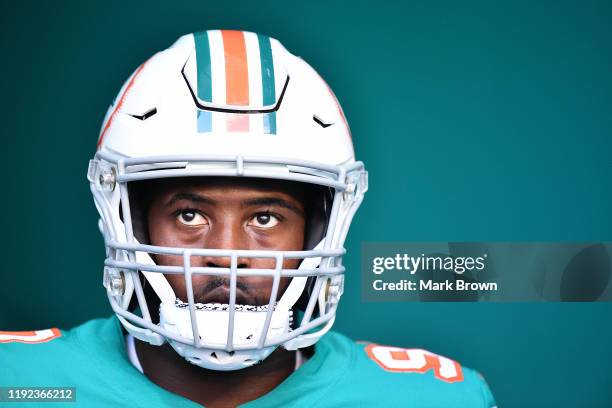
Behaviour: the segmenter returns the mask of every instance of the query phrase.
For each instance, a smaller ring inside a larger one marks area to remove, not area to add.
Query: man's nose
[[[222,249],[227,250],[248,249],[248,238],[241,225],[237,223],[225,222],[211,228],[203,244],[203,248],[208,249]],[[227,256],[204,256],[201,260],[202,265],[208,267],[218,267],[227,268],[231,267],[231,257]],[[237,268],[249,268],[251,263],[251,258],[237,258]]]

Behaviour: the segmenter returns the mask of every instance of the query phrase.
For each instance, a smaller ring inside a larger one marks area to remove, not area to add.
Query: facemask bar
[[[250,349],[236,347],[232,344],[233,338],[233,324],[236,304],[235,299],[237,276],[268,276],[273,278],[272,291],[268,305],[265,323],[259,338],[258,348],[281,344],[284,340],[277,340],[273,343],[265,342],[274,309],[278,305],[276,300],[281,277],[305,277],[310,276],[331,277],[344,273],[343,265],[321,269],[282,269],[283,261],[287,259],[299,259],[323,256],[339,260],[344,253],[343,249],[332,250],[298,251],[223,250],[182,248],[154,247],[145,245],[123,244],[110,243],[110,246],[119,251],[139,251],[146,250],[148,254],[178,255],[182,256],[183,265],[179,266],[150,265],[121,261],[107,260],[104,265],[122,270],[133,268],[155,273],[176,274],[182,274],[185,278],[194,346],[202,347],[198,337],[199,332],[197,320],[195,316],[195,302],[193,294],[192,277],[198,274],[230,277],[229,322],[229,329],[225,346],[220,344],[219,349],[224,349],[230,351],[236,349]],[[269,258],[275,260],[275,265],[273,269],[239,269],[236,262],[240,258]],[[231,259],[230,268],[214,267],[191,267],[191,258],[204,257],[222,257]],[[303,331],[307,331],[328,320],[333,317],[331,310],[314,324],[311,322],[306,326],[303,321]],[[129,320],[133,320],[128,311],[121,308],[115,300],[112,305],[120,309],[119,314]],[[178,341],[190,344],[183,339],[172,336],[168,336]],[[152,329],[156,327],[146,326]],[[137,320],[136,323],[143,323]]]
[[[235,256],[239,258],[267,258],[274,259],[278,256],[282,256],[283,260],[292,259],[303,259],[324,257],[339,260],[341,256],[345,254],[345,250],[341,248],[324,250],[320,249],[297,251],[263,250],[246,250],[204,249],[156,246],[141,244],[127,244],[109,240],[108,247],[116,251],[135,252],[141,252],[149,254],[183,256],[188,253],[193,256],[204,257],[221,257],[225,258]],[[107,258],[104,265],[119,268],[131,268],[166,274],[177,274],[184,273],[184,267],[148,264]],[[283,277],[326,276],[341,273],[345,270],[342,264],[324,269],[319,268],[301,269],[281,269]],[[275,269],[244,268],[236,270],[238,276],[274,276]],[[229,276],[231,268],[215,267],[192,267],[193,272],[218,276]]]
[[[113,154],[106,152],[97,152],[96,158],[116,165],[118,170],[114,180],[119,184],[134,181],[153,179],[201,176],[270,178],[316,184],[334,188],[343,192],[347,187],[345,177],[348,172],[363,169],[363,165],[360,161],[343,166],[330,166],[303,160],[286,159],[282,160],[273,157],[241,156],[160,156],[145,158],[130,158],[122,159]],[[265,164],[276,167],[272,170],[266,169]],[[203,167],[206,165],[218,165],[214,167]],[[285,171],[279,171],[282,165]],[[304,172],[310,169],[310,174]],[[223,169],[222,164],[228,166]]]
[[[88,176],[97,206],[110,239],[105,235],[107,254],[106,266],[120,269],[130,274],[133,288],[126,288],[129,293],[124,293],[122,305],[118,303],[119,297],[109,295],[111,306],[119,316],[137,325],[175,341],[200,347],[192,283],[192,275],[199,274],[230,276],[229,326],[225,344],[205,346],[222,350],[253,349],[233,344],[236,284],[237,277],[243,275],[273,276],[272,292],[263,329],[256,348],[280,345],[298,336],[311,337],[318,333],[306,333],[318,326],[334,320],[337,302],[321,309],[318,317],[312,320],[312,315],[323,285],[328,279],[341,283],[343,270],[341,257],[344,253],[342,245],[351,220],[367,188],[367,175],[361,162],[355,162],[342,166],[328,166],[300,160],[281,160],[269,157],[215,156],[171,156],[128,159],[106,152],[98,152],[90,165]],[[225,176],[282,179],[328,186],[335,189],[333,204],[322,249],[314,251],[250,251],[157,247],[139,244],[134,238],[132,227],[127,183],[139,180],[191,176]],[[139,270],[157,273],[183,273],[186,282],[193,341],[177,336],[152,322],[138,274]],[[271,341],[266,341],[281,277],[295,277],[316,276],[314,287],[299,327]],[[183,257],[183,267],[142,264],[135,260],[138,251],[154,254],[179,255]],[[191,267],[191,256],[216,256],[231,257],[231,268]],[[238,257],[275,258],[275,269],[237,269]],[[284,259],[320,257],[319,268],[290,270],[281,268]],[[132,296],[131,290],[135,291],[142,314],[142,318],[126,309]],[[117,199],[121,201],[123,221],[112,210]],[[119,195],[111,193],[118,183]],[[357,178],[359,184],[353,184],[357,174],[362,175]],[[276,166],[273,172],[267,165]],[[353,195],[351,199],[347,199],[347,193]],[[218,165],[206,167],[212,163]]]

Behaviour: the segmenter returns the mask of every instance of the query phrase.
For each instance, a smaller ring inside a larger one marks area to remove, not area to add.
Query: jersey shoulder
[[[362,400],[374,397],[371,404],[397,405],[431,406],[476,407],[490,408],[496,405],[491,392],[485,380],[478,372],[463,366],[451,359],[420,348],[408,348],[353,341],[344,336],[335,333],[336,341],[341,342],[352,349],[352,360],[350,368],[346,370],[343,381],[359,395]]]
[[[35,377],[39,375],[48,375],[57,376],[62,374],[64,367],[70,371],[74,371],[81,365],[87,366],[87,361],[91,361],[92,351],[100,353],[100,350],[91,350],[95,346],[93,340],[88,343],[87,339],[91,340],[98,339],[102,340],[109,337],[111,328],[108,319],[97,319],[90,321],[71,330],[60,330],[56,328],[28,331],[0,331],[0,359],[8,370],[0,370],[0,378],[5,380],[8,375],[13,380],[18,380],[22,377]],[[65,364],[69,361],[70,365]]]
[[[0,360],[10,370],[0,370],[0,380],[5,375],[11,375],[16,376],[18,372],[26,369],[26,367],[37,365],[44,364],[47,358],[56,355],[57,351],[63,349],[63,344],[65,341],[66,331],[61,331],[57,328],[51,328],[49,329],[27,331],[0,331]]]
[[[70,330],[49,329],[30,332],[4,332],[3,342],[0,342],[0,385],[14,387],[75,387],[76,401],[75,406],[94,407],[124,406],[139,407],[162,406],[185,407],[198,406],[190,401],[169,392],[151,382],[130,363],[125,351],[124,337],[118,319],[114,315],[109,318],[91,320]]]
[[[112,319],[94,319],[69,330],[62,330],[55,328],[27,331],[0,331],[0,352],[17,357],[22,357],[29,354],[34,354],[38,355],[47,351],[55,353],[59,352],[74,353],[87,350],[80,350],[80,346],[85,346],[94,343],[87,340],[95,340],[98,342],[107,343],[119,338],[115,330],[117,326]]]

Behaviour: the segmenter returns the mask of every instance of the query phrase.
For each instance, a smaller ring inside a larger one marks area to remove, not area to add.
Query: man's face
[[[304,192],[296,184],[280,181],[221,178],[195,178],[169,182],[160,182],[151,193],[147,220],[151,245],[161,246],[218,249],[279,250],[303,250],[306,214]],[[196,303],[229,303],[229,277],[193,274],[194,299]],[[242,276],[237,279],[236,304],[261,305],[269,304],[273,278],[261,276]],[[209,257],[193,256],[190,264],[195,267],[230,267],[230,257]],[[238,258],[238,268],[274,269],[275,259],[253,258]],[[187,302],[184,275],[167,274],[166,277],[180,300]],[[157,265],[183,266],[183,260],[181,256],[155,255]],[[289,283],[290,278],[281,278],[279,287],[278,298],[283,294]],[[297,268],[300,260],[284,260],[283,268]]]

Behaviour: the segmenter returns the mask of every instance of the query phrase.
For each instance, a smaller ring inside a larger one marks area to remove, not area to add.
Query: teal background
[[[368,164],[371,187],[348,240],[348,283],[335,328],[355,338],[396,345],[427,348],[482,371],[502,407],[612,407],[612,331],[611,304],[536,303],[524,304],[360,303],[359,252],[361,241],[611,241],[612,233],[611,147],[612,143],[612,7],[609,2],[425,2],[421,3],[285,1],[265,2],[121,2],[117,0],[100,2],[22,2],[4,6],[0,18],[2,153],[1,245],[0,328],[13,330],[71,326],[110,312],[101,286],[103,250],[85,174],[104,113],[124,80],[140,63],[184,33],[211,28],[236,28],[262,32],[281,39],[285,46],[311,63],[326,79],[339,98],[350,123],[358,156]]]

